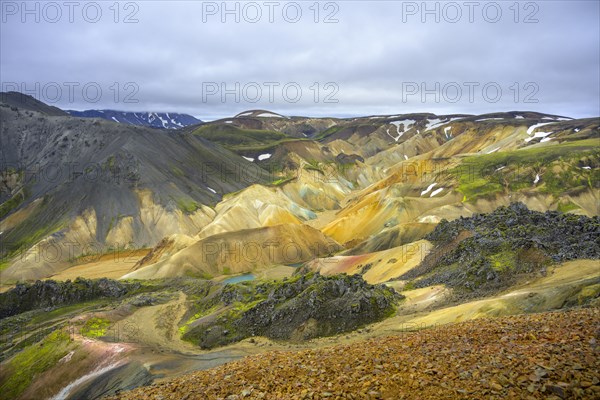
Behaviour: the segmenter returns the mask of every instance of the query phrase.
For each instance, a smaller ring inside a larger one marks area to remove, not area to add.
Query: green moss
[[[256,150],[266,147],[270,147],[288,138],[285,134],[278,132],[266,130],[243,129],[232,125],[207,125],[196,129],[193,133],[208,140],[219,144],[231,150]]]
[[[181,198],[174,198],[174,200],[177,204],[178,208],[184,212],[189,214],[194,212],[201,207],[201,204],[197,202],[190,198],[183,198],[179,197]]]
[[[176,167],[172,167],[172,171],[174,175],[180,177],[184,177],[185,175],[183,171],[180,168]]]
[[[40,374],[52,367],[71,350],[75,348],[75,344],[71,340],[68,334],[63,330],[56,330],[48,335],[39,343],[29,346],[9,360],[5,366],[7,379],[0,388],[3,398],[16,398],[24,392],[31,383],[36,375]]]
[[[6,242],[9,244],[2,250],[7,251],[3,262],[7,262],[12,258],[25,251],[44,238],[64,228],[64,223],[60,222],[57,222],[52,225],[39,227],[28,234],[23,234],[17,241]],[[30,227],[29,223],[33,220],[34,216],[23,222],[18,228],[25,230]]]
[[[92,338],[96,338],[104,336],[106,333],[106,331],[111,324],[109,320],[95,317],[88,320],[81,329],[81,335],[85,337]]]
[[[460,165],[447,172],[458,181],[457,190],[464,194],[464,201],[471,202],[483,197],[491,196],[504,191],[516,191],[535,188],[540,191],[558,197],[569,191],[590,188],[596,188],[600,183],[600,172],[596,170],[583,170],[580,166],[581,160],[588,158],[600,159],[600,151],[594,139],[581,141],[561,143],[553,146],[528,148],[518,150],[466,157]],[[533,182],[537,174],[541,177],[538,184],[534,186]]]
[[[271,183],[272,186],[283,186],[283,185],[296,179],[296,177],[285,177],[276,180]]]
[[[0,272],[4,270],[10,266],[10,261],[7,259],[6,258],[2,258],[1,260],[0,258]]]
[[[578,301],[579,305],[584,305],[599,297],[600,297],[600,284],[595,284],[583,288],[578,296]]]
[[[39,324],[58,318],[68,316],[71,314],[81,314],[84,310],[97,308],[102,306],[108,304],[107,300],[103,299],[98,299],[100,300],[95,300],[83,302],[58,308],[52,311],[48,311],[40,310],[38,314],[32,317],[30,324]]]
[[[210,273],[203,271],[185,271],[185,276],[188,277],[198,279],[209,280],[214,278]]]
[[[516,255],[514,251],[507,250],[494,254],[489,257],[491,266],[495,271],[500,272],[505,272],[516,269]]]
[[[338,132],[343,129],[343,126],[332,126],[314,137],[317,140],[322,140]]]
[[[233,304],[231,309],[226,313],[222,317],[224,321],[233,321],[238,319],[242,317],[244,313],[252,309],[265,300],[265,296],[257,296],[260,297],[252,301],[244,302],[238,301]]]
[[[11,198],[0,205],[0,218],[2,218],[21,205],[24,201],[26,197],[26,193],[19,191]]]
[[[578,209],[580,209],[580,207],[574,203],[570,201],[562,201],[558,204],[557,211],[564,213]]]
[[[458,191],[462,193],[465,197],[463,198],[467,201],[473,201],[479,198],[488,196],[502,191],[503,189],[500,184],[491,182],[481,177],[479,177],[472,181],[466,180],[461,179],[459,184]]]

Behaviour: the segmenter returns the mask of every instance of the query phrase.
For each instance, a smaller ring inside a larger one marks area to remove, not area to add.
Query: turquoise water
[[[233,284],[246,281],[254,280],[255,278],[254,274],[249,273],[248,274],[244,274],[233,277],[223,280],[223,283],[228,284]]]

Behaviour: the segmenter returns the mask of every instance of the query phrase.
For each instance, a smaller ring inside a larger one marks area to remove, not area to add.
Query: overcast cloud
[[[427,2],[426,7],[434,13],[423,14],[424,2],[378,1],[293,2],[226,2],[229,10],[239,9],[239,13],[222,15],[224,2],[160,1],[113,2],[28,2],[25,10],[22,2],[2,1],[2,21],[0,35],[0,77],[3,90],[25,90],[43,101],[67,109],[103,109],[186,112],[205,120],[234,115],[246,109],[263,108],[289,115],[342,116],[419,112],[476,114],[496,111],[531,110],[575,117],[588,117],[600,115],[600,13],[598,1],[559,1],[507,2]]]

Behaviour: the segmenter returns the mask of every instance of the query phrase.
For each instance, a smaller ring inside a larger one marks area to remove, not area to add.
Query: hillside
[[[594,346],[592,328],[580,321],[597,319],[600,291],[600,118],[575,119],[523,110],[480,115],[415,113],[342,118],[289,116],[265,110],[246,110],[231,117],[174,130],[158,129],[101,119],[75,117],[26,96],[12,94],[0,105],[2,170],[0,185],[0,314],[2,326],[0,389],[11,398],[101,398],[112,394],[127,398],[235,398],[351,398],[360,394],[374,398],[438,398],[527,397],[592,398],[598,392],[597,362],[583,354]],[[252,364],[271,372],[271,376],[253,374]],[[118,393],[156,383],[133,393]]]
[[[388,337],[321,349],[298,352],[280,351],[249,357],[211,370],[199,372],[115,396],[109,399],[181,399],[230,398],[271,399],[356,398],[385,399],[461,399],[484,398],[531,398],[535,399],[566,398],[595,399],[600,392],[600,361],[598,357],[598,336],[595,328],[600,321],[598,308],[576,311],[526,315],[473,321],[450,326],[434,327],[417,332],[405,332],[393,337]]]
[[[110,249],[152,247],[165,236],[176,233],[194,234],[211,220],[214,213],[210,207],[220,200],[226,193],[239,190],[253,183],[265,182],[267,173],[258,168],[251,182],[240,178],[240,169],[250,163],[241,157],[193,135],[181,133],[171,133],[99,120],[47,115],[2,104],[0,108],[3,169],[0,214],[0,231],[3,238],[1,276],[3,282],[47,277],[67,266],[71,260],[86,254],[102,254]],[[61,249],[51,262],[35,255],[49,247]]]

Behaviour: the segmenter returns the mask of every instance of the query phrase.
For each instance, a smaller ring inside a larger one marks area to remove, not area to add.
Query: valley
[[[90,117],[76,117],[22,94],[0,104],[2,163],[0,187],[0,363],[0,391],[14,399],[143,398],[461,398],[593,398],[600,393],[599,357],[600,295],[600,121],[516,110],[481,115],[416,113],[342,118],[289,116],[265,110],[248,110],[231,117],[166,130]],[[356,361],[344,364],[344,354]]]

